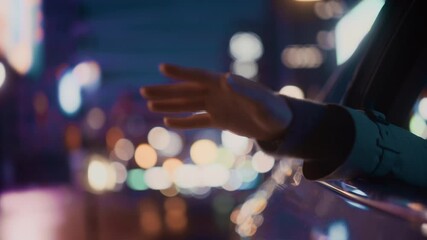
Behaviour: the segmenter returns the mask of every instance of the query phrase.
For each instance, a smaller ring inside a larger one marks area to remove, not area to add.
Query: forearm
[[[374,116],[370,117],[363,112],[335,105],[326,105],[286,98],[294,116],[290,126],[281,139],[271,142],[258,142],[259,146],[271,154],[278,155],[288,155],[305,159],[303,170],[305,177],[311,179],[350,178],[360,176],[380,177],[385,176],[391,176],[415,185],[427,186],[427,142],[405,130],[388,123]]]

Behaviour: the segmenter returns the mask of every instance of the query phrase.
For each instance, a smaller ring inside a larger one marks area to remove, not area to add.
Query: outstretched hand
[[[272,140],[280,136],[289,124],[292,118],[292,114],[285,100],[266,88],[259,84],[236,75],[215,73],[199,69],[186,68],[162,63],[159,68],[162,74],[177,81],[176,83],[157,86],[142,87],[140,92],[148,101],[148,107],[152,112],[171,113],[194,113],[189,116],[183,117],[165,117],[164,122],[166,126],[183,129],[202,128],[212,127],[231,131],[237,134],[262,140]]]

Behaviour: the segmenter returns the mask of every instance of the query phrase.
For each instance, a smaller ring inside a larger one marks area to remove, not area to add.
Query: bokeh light
[[[120,159],[126,161],[130,160],[134,155],[134,147],[133,143],[129,140],[125,138],[121,138],[123,139],[119,139],[116,143],[114,149],[115,156],[116,156]]]
[[[135,152],[135,160],[138,166],[142,168],[147,169],[152,167],[156,165],[157,161],[157,154],[156,152],[150,145],[146,144],[140,144],[137,148]]]
[[[82,102],[81,90],[78,82],[69,71],[63,75],[59,81],[58,91],[59,103],[61,108],[65,114],[70,115],[74,115],[78,111],[81,106]]]
[[[261,213],[266,209],[268,201],[269,196],[273,190],[267,191],[260,189],[256,193],[251,195],[242,205],[234,209],[230,217],[231,221],[236,224],[236,232],[242,237],[246,237],[254,235],[258,228],[264,223],[264,218]]]
[[[212,141],[207,139],[203,139],[197,141],[192,144],[190,151],[190,155],[193,162],[199,165],[207,164],[212,162],[216,159],[217,153],[217,145]]]
[[[24,239],[39,240],[56,240],[61,238],[57,228],[61,228],[66,221],[66,214],[64,210],[70,205],[71,199],[64,199],[70,193],[60,188],[48,189],[50,188],[38,188],[36,189],[27,189],[24,191],[3,192],[0,198],[0,239],[5,240],[20,240]]]
[[[88,88],[94,88],[99,86],[101,77],[101,69],[98,63],[94,61],[86,61],[80,63],[73,68],[72,73],[74,76],[78,81],[81,87]]]
[[[222,131],[221,136],[222,145],[227,148],[233,153],[238,156],[247,154],[252,150],[253,146],[253,142],[249,139],[246,137],[235,134],[229,131]]]
[[[253,224],[258,227],[259,227],[263,224],[264,220],[264,219],[263,215],[260,214],[258,215],[253,216]]]
[[[257,63],[253,61],[249,62],[244,62],[236,61],[231,64],[231,72],[237,75],[239,75],[249,79],[251,79],[257,76],[258,72],[258,65]]]
[[[242,238],[246,238],[251,237],[256,233],[257,229],[257,227],[253,224],[253,220],[251,217],[249,220],[248,218],[248,223],[246,224],[239,225],[236,231]]]
[[[167,145],[164,149],[159,149],[159,154],[163,156],[170,157],[174,157],[181,153],[184,144],[182,139],[180,135],[172,131],[169,131],[169,141]]]
[[[111,162],[110,164],[113,169],[114,169],[116,177],[116,183],[118,184],[122,184],[126,181],[127,177],[127,172],[126,168],[122,163],[118,162]]]
[[[255,153],[252,158],[252,166],[254,170],[260,173],[265,173],[269,171],[273,168],[275,161],[273,157],[268,155],[261,151],[259,151]]]
[[[237,221],[239,223],[243,222],[244,220],[247,216],[259,214],[263,212],[267,206],[267,200],[264,196],[260,195],[255,195],[255,196],[247,200],[242,206],[240,210],[240,214]]]
[[[418,104],[418,111],[419,115],[424,119],[427,120],[427,98],[425,97],[421,99]]]
[[[199,186],[201,183],[200,179],[201,181],[200,171],[198,167],[194,165],[190,164],[185,164],[181,166],[180,166],[176,169],[174,181],[177,186],[181,188],[193,188]]]
[[[304,93],[301,88],[298,87],[293,85],[288,85],[283,87],[282,87],[279,92],[279,94],[287,96],[298,99],[304,99]]]
[[[180,160],[176,158],[169,158],[164,161],[162,166],[168,173],[171,179],[174,179],[175,177],[175,173],[178,168],[183,165],[183,162]]]
[[[228,191],[235,191],[239,189],[242,186],[243,182],[241,176],[237,171],[238,170],[230,170],[230,175],[228,181],[221,187],[224,189]]]
[[[172,197],[177,196],[179,192],[178,191],[175,185],[172,185],[172,186],[166,189],[162,190],[159,191],[165,196],[168,197]]]
[[[333,240],[348,240],[349,238],[349,233],[347,225],[344,221],[338,221],[331,224],[328,229],[328,239]]]
[[[157,190],[162,190],[167,189],[172,186],[172,182],[167,171],[164,168],[160,167],[154,167],[147,170],[146,170],[144,178],[147,185],[150,189]]]
[[[141,169],[132,169],[128,171],[128,176],[126,182],[129,188],[133,190],[140,191],[146,190],[149,188],[148,187],[145,181],[144,174],[145,176],[145,171]]]
[[[285,48],[282,52],[281,59],[283,64],[287,67],[293,69],[314,68],[318,68],[323,62],[323,55],[321,51],[317,47],[313,45],[292,45]]]
[[[320,1],[314,5],[314,11],[315,13],[320,19],[327,20],[331,18],[337,18],[341,17],[344,13],[344,3],[340,1],[332,0],[330,1]]]
[[[263,54],[264,49],[260,38],[257,34],[250,32],[239,32],[234,34],[231,39],[229,44],[229,48],[231,56],[237,61],[243,62],[247,62],[254,61],[260,58]]]
[[[319,47],[326,50],[330,50],[334,48],[335,46],[335,36],[334,32],[330,31],[319,31],[316,36],[317,44],[318,42]]]
[[[242,161],[237,164],[236,168],[243,182],[247,183],[252,181],[255,180],[258,175],[258,173],[254,170],[252,166],[252,162],[250,158],[249,158]]]
[[[169,144],[171,138],[169,132],[165,128],[161,127],[155,127],[151,129],[148,134],[148,143],[155,149],[160,150],[164,150]]]
[[[409,128],[412,133],[420,137],[426,138],[425,134],[427,127],[426,121],[419,115],[418,114],[414,114],[410,119]]]
[[[191,193],[192,196],[198,199],[204,199],[208,197],[211,193],[211,187],[207,186],[197,186],[199,187],[194,187],[189,189]]]
[[[318,1],[314,6],[314,11],[317,16],[321,19],[326,20],[331,18],[334,17],[334,10],[330,4],[328,2],[330,1]]]
[[[232,168],[236,160],[236,158],[234,154],[232,153],[230,149],[223,147],[219,147],[217,151],[217,157],[215,161],[213,162],[215,162],[222,165],[227,168]]]
[[[237,224],[237,218],[239,214],[241,206],[240,207],[236,207],[232,212],[230,215],[230,221],[235,224]]]
[[[424,237],[427,237],[427,223],[423,223],[420,228],[421,228],[421,232]]]
[[[6,70],[4,64],[0,62],[0,88],[2,87],[6,79]]]
[[[249,181],[243,181],[241,186],[240,186],[239,190],[248,190],[255,189],[258,185],[260,181],[261,180],[259,176],[261,176],[257,173],[256,172],[255,178],[253,180]]]
[[[95,130],[97,130],[101,129],[104,125],[106,121],[106,117],[105,114],[102,109],[98,108],[92,108],[88,113],[86,119],[87,123],[89,127]]]
[[[204,186],[215,187],[219,187],[225,184],[228,180],[230,176],[229,170],[222,165],[218,164],[211,164],[207,165],[201,166],[201,172],[200,174],[202,178],[202,183]]]
[[[108,190],[113,189],[116,183],[116,175],[114,170],[111,166],[103,157],[97,155],[93,155],[89,161],[88,170],[88,183],[91,189],[96,192],[100,192]]]

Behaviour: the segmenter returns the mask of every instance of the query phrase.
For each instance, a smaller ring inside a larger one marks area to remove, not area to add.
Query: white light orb
[[[231,56],[237,61],[246,62],[255,61],[260,58],[263,54],[264,49],[260,38],[257,34],[250,32],[239,32],[234,34],[230,40],[229,48]]]

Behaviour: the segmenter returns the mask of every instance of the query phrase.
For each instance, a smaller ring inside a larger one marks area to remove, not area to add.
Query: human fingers
[[[164,122],[166,126],[174,128],[185,129],[204,128],[213,127],[213,125],[211,117],[209,113],[203,113],[199,114],[195,114],[191,116],[183,118],[164,118]]]
[[[166,99],[186,97],[190,96],[194,97],[198,97],[202,96],[206,94],[207,90],[206,88],[198,84],[188,83],[179,83],[181,84],[165,85],[145,87],[140,89],[140,92],[143,97],[149,100],[155,100]]]
[[[173,99],[161,100],[150,101],[147,103],[150,110],[154,112],[180,113],[181,112],[195,112],[205,110],[205,102],[203,98],[177,98]]]
[[[161,64],[159,67],[160,72],[166,76],[172,78],[176,80],[187,81],[202,83],[214,83],[218,81],[221,77],[221,74],[215,73],[213,73],[200,69],[183,67],[175,65],[167,64]]]

